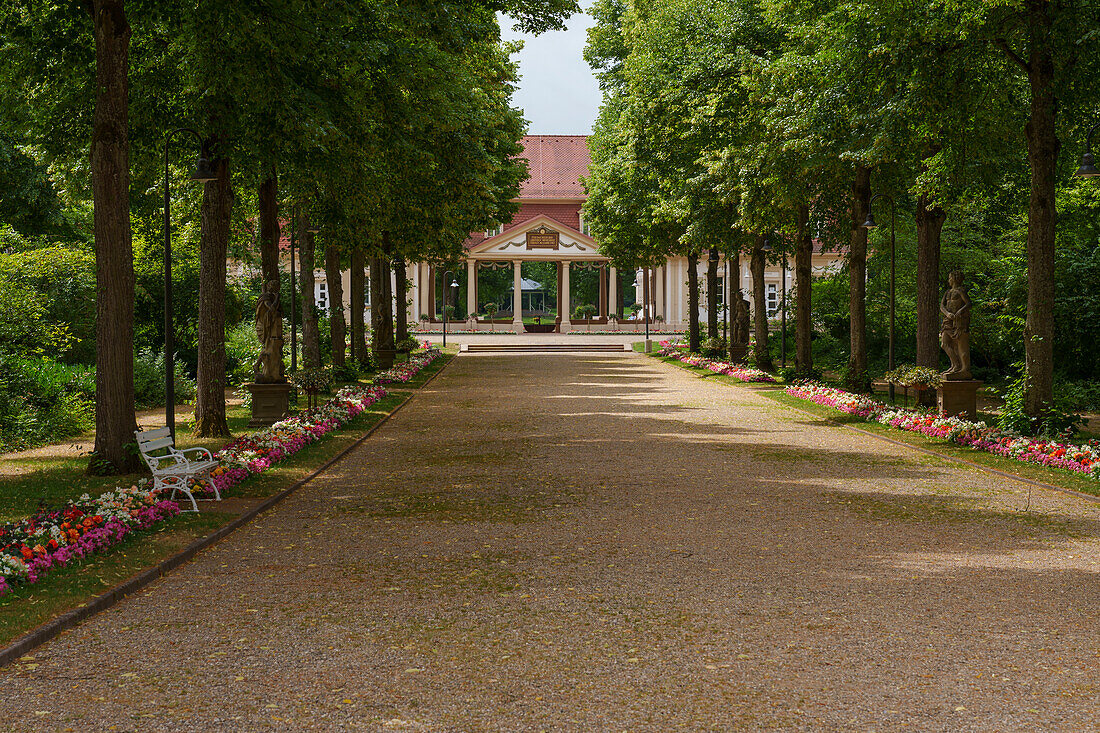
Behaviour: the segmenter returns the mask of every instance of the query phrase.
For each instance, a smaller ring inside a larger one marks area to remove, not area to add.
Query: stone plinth
[[[390,369],[394,363],[396,354],[396,350],[390,349],[376,349],[374,353],[378,369]]]
[[[976,420],[976,392],[983,383],[979,380],[964,380],[952,381],[944,380],[937,390],[938,398],[937,404],[940,412],[950,416],[963,415],[971,420]]]
[[[289,416],[289,396],[294,386],[288,383],[250,383],[245,385],[251,394],[251,405],[252,417],[249,427],[267,427]]]
[[[730,362],[736,364],[742,363],[746,358],[748,351],[748,346],[743,344],[731,344],[729,348],[729,354]]]

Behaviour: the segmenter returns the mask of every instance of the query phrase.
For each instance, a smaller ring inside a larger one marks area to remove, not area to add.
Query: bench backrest
[[[159,429],[135,432],[139,450],[143,458],[157,454],[161,456],[171,453],[174,449],[174,441],[169,428],[165,427]]]

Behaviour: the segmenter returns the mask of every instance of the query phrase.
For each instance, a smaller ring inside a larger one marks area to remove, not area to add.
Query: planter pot
[[[396,350],[383,349],[379,349],[374,351],[374,352],[379,369],[388,369],[393,366],[396,354]]]

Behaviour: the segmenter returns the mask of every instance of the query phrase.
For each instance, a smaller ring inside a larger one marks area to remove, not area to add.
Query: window
[[[774,283],[768,283],[766,293],[767,310],[769,318],[773,316],[777,313],[779,307],[778,284]]]
[[[587,236],[592,236],[589,224],[586,221],[583,214],[582,210],[579,214],[580,229],[581,233]]]
[[[502,233],[503,229],[501,226],[499,226],[492,228],[485,230],[485,236],[487,239],[492,238],[498,236]]]
[[[725,304],[725,279],[723,275],[718,276],[718,290],[714,295],[716,304],[719,308],[723,308]]]
[[[327,312],[328,308],[328,289],[326,281],[315,284],[315,302],[317,307],[323,312]]]

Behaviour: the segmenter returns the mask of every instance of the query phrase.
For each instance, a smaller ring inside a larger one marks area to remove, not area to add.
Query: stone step
[[[480,352],[536,352],[540,353],[555,352],[628,352],[632,350],[629,344],[618,344],[463,344],[460,351],[473,353]]]

